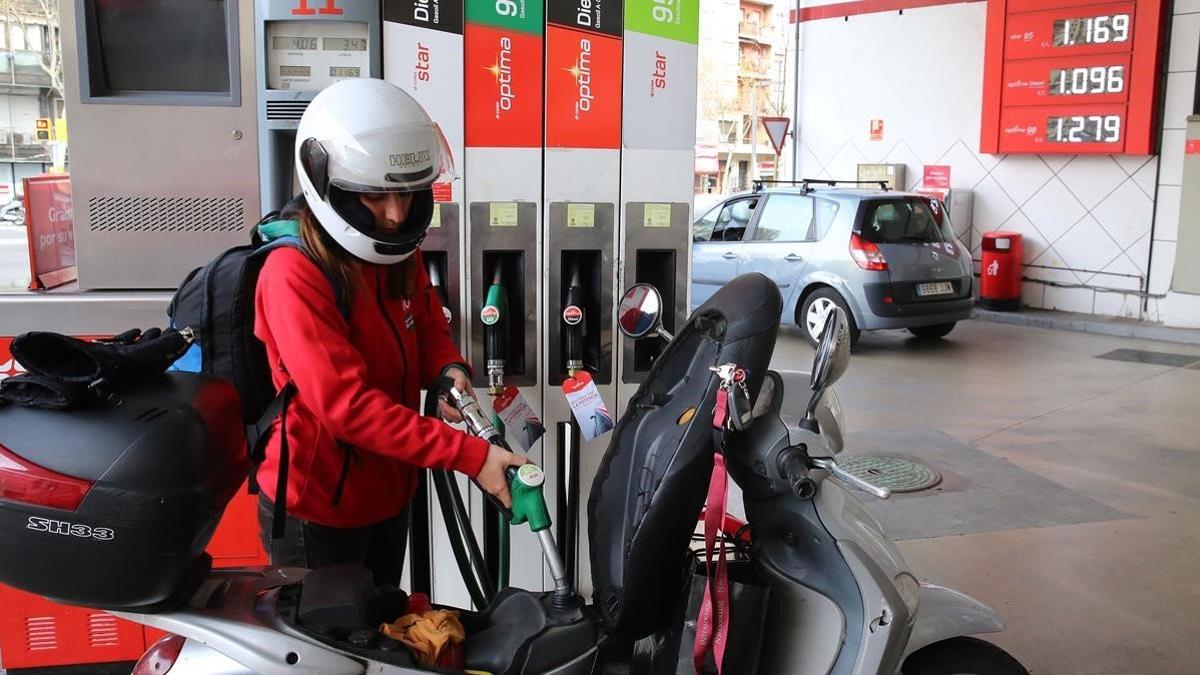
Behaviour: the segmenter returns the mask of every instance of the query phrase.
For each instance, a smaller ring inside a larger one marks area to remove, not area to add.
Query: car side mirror
[[[628,289],[622,298],[618,308],[618,326],[623,335],[636,339],[655,334],[669,341],[673,339],[672,335],[662,328],[662,298],[660,292],[652,284],[640,283]]]

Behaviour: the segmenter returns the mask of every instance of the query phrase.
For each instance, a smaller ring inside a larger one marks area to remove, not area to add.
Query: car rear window
[[[949,220],[940,206],[931,208],[929,199],[912,197],[886,200],[874,200],[865,202],[866,213],[862,223],[860,235],[874,243],[923,243],[952,241],[954,237]]]

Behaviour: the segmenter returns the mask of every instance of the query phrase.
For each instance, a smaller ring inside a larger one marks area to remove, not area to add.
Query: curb
[[[981,309],[977,307],[972,310],[972,319],[996,323],[1081,332],[1181,344],[1200,345],[1200,330],[1170,327],[1158,324],[1090,315],[1026,309],[1012,312],[1000,312]]]

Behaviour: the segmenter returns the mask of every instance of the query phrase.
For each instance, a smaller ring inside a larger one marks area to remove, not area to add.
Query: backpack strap
[[[296,388],[293,382],[289,380],[264,411],[258,420],[253,424],[248,426],[246,432],[249,443],[251,460],[256,463],[261,462],[265,457],[266,442],[269,438],[273,421],[280,416],[296,393]]]
[[[271,240],[261,246],[257,252],[262,255],[268,255],[271,251],[283,247],[293,248],[303,251],[305,246],[300,238],[293,236],[283,236]],[[342,299],[342,288],[338,279],[326,273],[326,277],[330,283],[337,308],[345,321],[349,321],[350,313],[350,307],[344,305]]]
[[[282,404],[279,412],[281,441],[272,523],[272,539],[281,539],[284,535],[287,515],[286,506],[287,481],[290,462],[290,454],[286,427],[287,419],[287,407],[295,392],[295,385],[289,380],[276,400],[282,400]]]

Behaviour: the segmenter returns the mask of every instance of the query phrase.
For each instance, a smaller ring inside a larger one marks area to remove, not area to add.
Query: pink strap
[[[693,655],[696,672],[701,673],[708,650],[713,651],[718,673],[722,672],[724,654],[728,637],[730,613],[729,588],[725,544],[722,538],[718,543],[718,535],[726,515],[727,503],[727,474],[724,455],[718,452],[714,457],[714,468],[711,478],[704,517],[705,523],[705,561],[707,578],[704,596],[698,619]],[[714,576],[714,548],[717,552]]]

